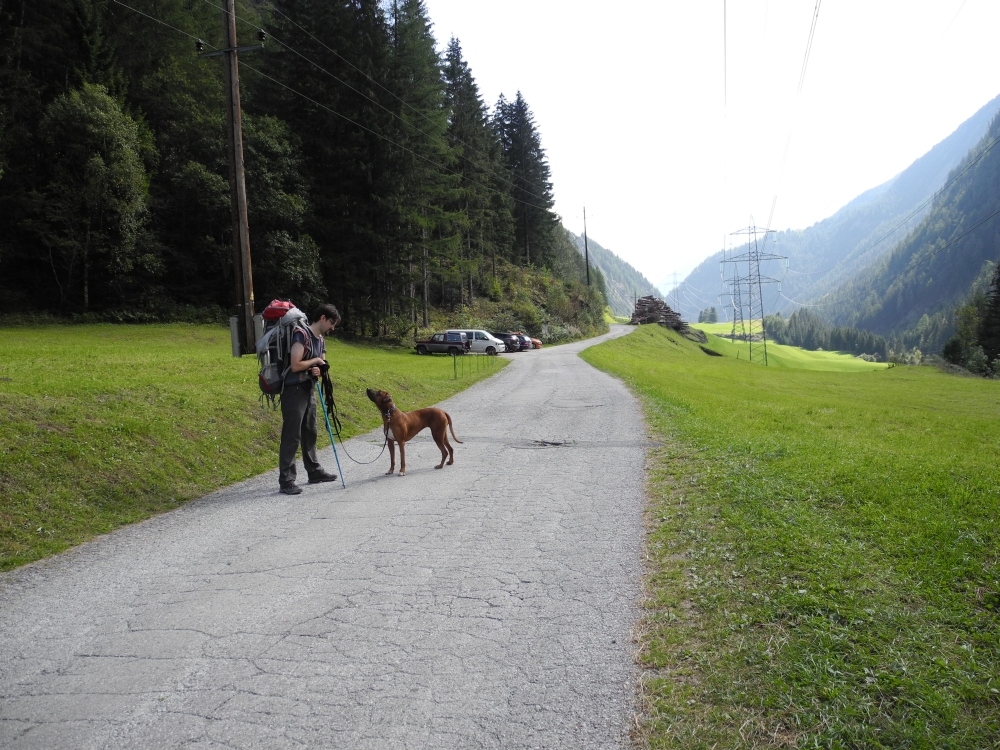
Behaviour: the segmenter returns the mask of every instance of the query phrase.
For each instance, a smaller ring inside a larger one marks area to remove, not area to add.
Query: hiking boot
[[[289,484],[280,486],[280,492],[284,494],[290,495],[294,495],[301,494],[303,489],[294,483]]]
[[[335,474],[326,472],[325,470],[309,477],[308,484],[315,484],[336,481],[339,477]]]

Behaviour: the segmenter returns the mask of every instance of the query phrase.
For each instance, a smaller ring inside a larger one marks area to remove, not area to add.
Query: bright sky
[[[765,226],[776,194],[772,229],[804,228],[828,216],[857,195],[899,173],[1000,92],[1000,63],[996,43],[1000,6],[996,0],[829,0],[821,5],[801,95],[796,95],[816,0],[642,0],[614,3],[578,0],[424,0],[442,48],[456,35],[488,106],[520,89],[533,112],[552,168],[556,208],[568,229],[580,234],[585,204],[589,235],[637,268],[665,290],[722,246],[726,235],[750,223]]]

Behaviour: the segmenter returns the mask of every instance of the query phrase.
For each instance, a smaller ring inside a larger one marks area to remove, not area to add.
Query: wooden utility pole
[[[584,205],[583,210],[584,231],[585,253],[586,275],[586,281],[588,288],[591,284],[590,278],[589,257],[589,252],[586,223],[586,210]]]
[[[230,179],[231,213],[233,240],[233,265],[239,350],[241,355],[253,353],[255,349],[254,316],[254,301],[244,168],[235,7],[235,0],[225,0],[222,18],[226,48],[225,61],[225,78],[227,101],[227,132]]]
[[[237,47],[235,0],[223,0],[222,14],[223,36],[226,45],[223,49],[204,52],[205,43],[199,39],[195,42],[198,57],[225,57],[225,76],[228,154],[230,171],[231,218],[233,235],[233,270],[236,314],[233,318],[233,355],[238,356],[254,353],[256,341],[254,321],[254,301],[243,154],[241,112],[238,65],[238,52],[263,50],[266,35],[262,28],[258,33],[259,45]]]

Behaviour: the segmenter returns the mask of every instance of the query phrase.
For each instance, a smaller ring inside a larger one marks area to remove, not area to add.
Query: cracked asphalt
[[[440,454],[426,431],[408,444],[408,476],[386,476],[388,453],[366,467],[340,456],[348,484],[309,485],[299,497],[279,495],[275,470],[49,559],[0,576],[0,748],[66,748],[627,748],[638,678],[631,635],[640,596],[643,484],[647,440],[639,406],[621,383],[587,365],[575,355],[586,346],[631,330],[617,325],[606,338],[512,355],[512,366],[441,404],[452,415],[458,437],[455,465],[433,470]],[[374,458],[381,446],[380,431],[348,441],[346,448],[360,460]],[[327,469],[336,469],[329,449],[320,457]]]

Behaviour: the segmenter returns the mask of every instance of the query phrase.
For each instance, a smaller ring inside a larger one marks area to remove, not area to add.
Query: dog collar
[[[386,418],[390,418],[395,409],[394,405],[384,412],[383,411],[383,416]]]

